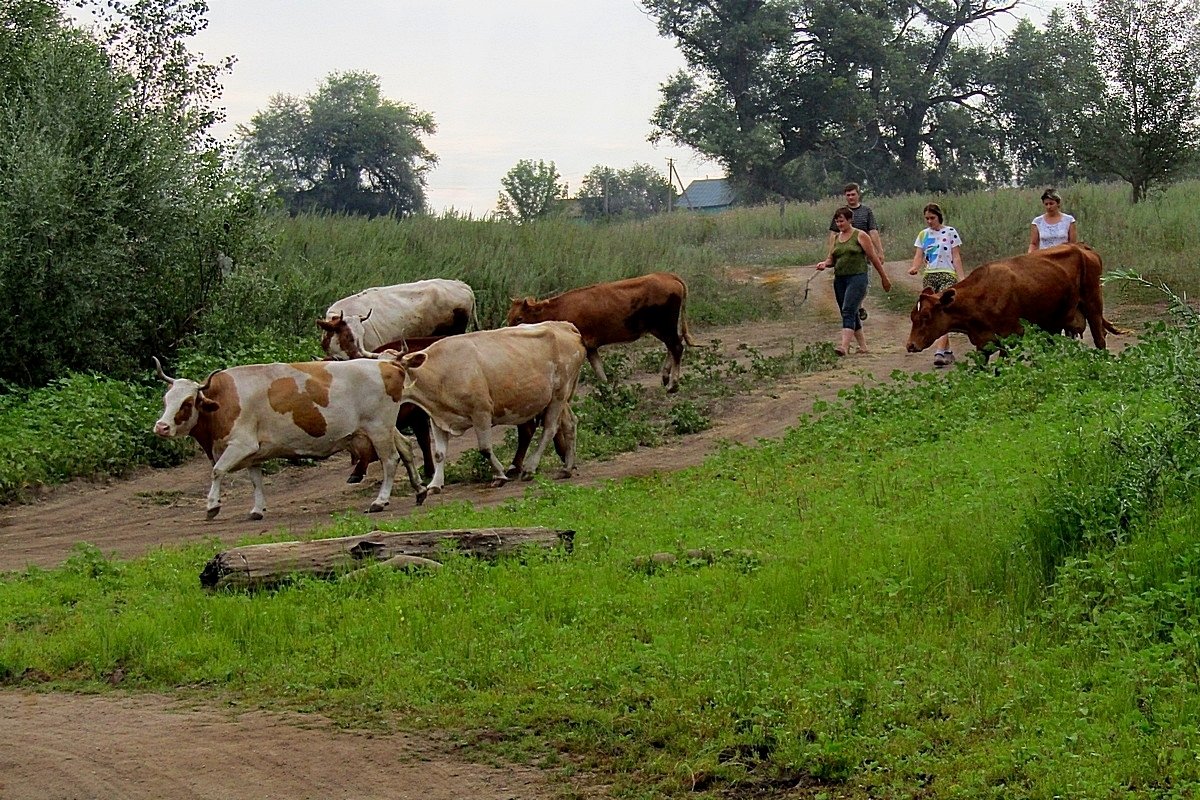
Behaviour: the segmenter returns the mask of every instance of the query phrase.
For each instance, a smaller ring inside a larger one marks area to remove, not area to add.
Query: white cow
[[[170,385],[164,397],[164,412],[152,429],[157,436],[168,438],[192,435],[213,462],[212,481],[207,500],[207,515],[210,520],[220,512],[222,479],[229,473],[245,468],[255,489],[251,519],[263,519],[265,509],[261,463],[275,458],[324,457],[341,450],[372,447],[382,457],[383,484],[368,512],[380,511],[389,503],[397,459],[403,460],[419,505],[427,494],[416,475],[409,443],[395,428],[404,382],[403,370],[393,361],[375,360],[246,365],[213,372],[204,383],[168,377],[155,357],[156,373]]]
[[[462,281],[446,279],[431,279],[409,283],[367,289],[331,304],[325,318],[316,322],[323,331],[322,347],[330,360],[346,360],[359,355],[374,357],[373,352],[387,344],[410,338],[463,333],[476,317],[474,293],[469,285]]]
[[[493,425],[521,425],[541,416],[545,431],[530,461],[520,472],[524,479],[532,477],[547,446],[561,432],[557,445],[563,458],[566,476],[574,469],[575,419],[569,407],[586,353],[578,329],[569,322],[553,321],[449,336],[399,360],[406,372],[402,400],[422,408],[430,417],[434,441],[434,475],[428,487],[436,493],[444,486],[445,457],[449,438],[474,426],[480,450],[494,468],[494,486],[507,480],[505,469],[491,448],[490,433]]]

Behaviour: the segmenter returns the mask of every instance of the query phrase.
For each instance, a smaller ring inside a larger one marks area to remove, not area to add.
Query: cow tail
[[[691,339],[688,327],[686,311],[687,297],[687,284],[679,277],[681,289],[681,303],[678,324],[678,332],[684,343],[689,346],[695,346],[695,342]]]
[[[476,331],[482,330],[477,314],[477,301],[472,291],[472,304],[470,317]]]
[[[1127,329],[1118,328],[1111,322],[1107,318],[1103,318],[1103,328],[1109,333],[1116,335],[1127,335],[1131,333],[1131,331]]]

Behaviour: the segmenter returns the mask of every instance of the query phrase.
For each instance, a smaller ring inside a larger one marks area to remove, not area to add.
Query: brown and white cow
[[[490,446],[493,425],[523,425],[542,418],[544,433],[527,466],[515,462],[522,478],[529,479],[536,471],[548,443],[562,431],[561,454],[564,460],[564,477],[574,469],[575,443],[575,418],[569,407],[586,353],[578,330],[570,322],[552,321],[543,323],[469,333],[445,338],[423,350],[403,356],[400,360],[406,371],[402,401],[418,406],[429,415],[433,429],[435,473],[428,487],[436,493],[443,487],[446,452],[450,436],[475,428],[479,449],[494,467],[494,485],[502,484],[510,477]]]
[[[341,450],[370,446],[383,457],[383,483],[368,512],[380,511],[389,503],[397,459],[403,461],[419,505],[427,494],[413,470],[411,448],[394,427],[404,385],[404,370],[394,362],[369,360],[246,365],[213,372],[204,383],[168,377],[155,357],[156,373],[170,385],[164,397],[164,412],[152,430],[164,439],[192,435],[213,463],[212,481],[207,500],[207,515],[210,520],[220,512],[222,480],[228,474],[245,468],[255,489],[250,519],[262,519],[265,513],[261,463],[276,458],[325,457]]]
[[[669,354],[662,368],[662,381],[668,392],[677,392],[680,368],[685,344],[691,345],[686,316],[687,287],[682,278],[672,273],[660,272],[634,278],[598,284],[572,290],[544,300],[529,298],[513,299],[508,316],[508,325],[555,320],[571,321],[581,333],[588,359],[601,382],[608,382],[597,349],[608,344],[633,342],[648,333],[665,343]]]
[[[356,357],[353,352],[369,357],[388,343],[405,340],[412,337],[446,335],[465,332],[475,316],[475,298],[471,287],[462,281],[446,279],[431,279],[409,283],[367,289],[331,304],[324,319],[316,321],[322,332],[322,348],[331,360],[344,360]]]
[[[1051,332],[1081,336],[1086,322],[1097,348],[1106,349],[1106,333],[1124,333],[1103,317],[1103,298],[1100,281],[1103,268],[1100,256],[1089,246],[1078,244],[1066,244],[985,264],[973,270],[966,278],[937,293],[926,287],[909,316],[913,325],[906,345],[909,352],[922,351],[947,332],[963,332],[977,349],[990,346],[999,338],[1022,332],[1022,319]]]

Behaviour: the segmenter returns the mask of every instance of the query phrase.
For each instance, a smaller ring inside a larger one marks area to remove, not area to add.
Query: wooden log
[[[262,587],[276,584],[296,575],[327,577],[345,573],[359,567],[388,560],[396,556],[413,556],[434,560],[452,551],[489,560],[517,553],[526,547],[572,551],[574,531],[535,527],[531,528],[495,528],[401,532],[374,531],[365,535],[327,539],[270,543],[238,547],[219,553],[208,562],[200,574],[201,585],[206,588],[241,587]]]

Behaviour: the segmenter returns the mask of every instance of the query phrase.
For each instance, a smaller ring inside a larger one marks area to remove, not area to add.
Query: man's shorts
[[[954,272],[944,272],[936,271],[934,272],[926,272],[923,277],[923,288],[930,288],[935,292],[941,292],[959,280]]]

